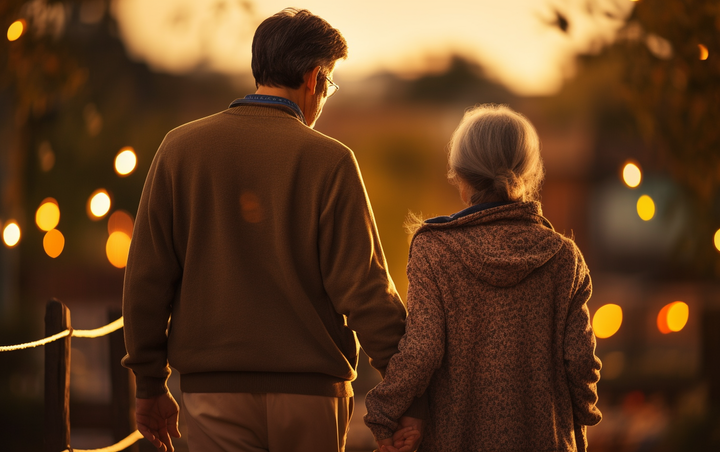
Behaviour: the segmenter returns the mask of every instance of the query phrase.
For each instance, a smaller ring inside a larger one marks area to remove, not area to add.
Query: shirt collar
[[[476,204],[471,206],[465,209],[455,213],[449,216],[442,216],[431,218],[424,221],[427,223],[446,223],[463,217],[477,212],[491,208],[509,204],[512,202],[491,202],[487,203]]]
[[[296,103],[283,97],[259,94],[250,94],[242,98],[237,99],[232,102],[229,107],[230,108],[245,104],[259,104],[280,105],[289,107],[304,124],[307,125],[306,120],[302,111]]]

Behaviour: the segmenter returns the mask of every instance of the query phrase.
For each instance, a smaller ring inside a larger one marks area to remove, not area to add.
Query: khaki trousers
[[[262,394],[240,393],[182,393],[183,408],[187,425],[188,448],[192,452],[344,452],[348,427],[353,410],[353,398],[337,398],[318,396],[272,393]]]

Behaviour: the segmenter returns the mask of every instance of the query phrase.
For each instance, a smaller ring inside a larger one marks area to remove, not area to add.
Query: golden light
[[[131,239],[125,232],[117,231],[110,234],[106,244],[106,254],[109,261],[112,265],[118,268],[123,268],[126,266]]]
[[[700,54],[699,59],[703,61],[706,60],[709,56],[709,52],[707,48],[707,47],[702,44],[698,44],[699,52]]]
[[[21,231],[18,225],[14,220],[9,220],[11,221],[7,222],[3,230],[3,241],[7,247],[14,247],[20,241],[21,235]]]
[[[26,28],[26,24],[24,20],[20,19],[21,20],[17,20],[10,25],[7,31],[7,39],[12,42],[20,38],[23,34]]]
[[[120,176],[124,176],[128,175],[133,172],[136,166],[137,162],[137,158],[132,147],[124,147],[118,154],[115,159],[115,170]]]
[[[593,317],[592,325],[597,338],[608,338],[615,334],[619,329],[622,323],[623,316],[621,307],[615,304],[606,304],[598,309]]]
[[[121,210],[117,210],[109,217],[108,222],[108,233],[111,234],[118,231],[124,233],[130,237],[132,237],[133,225],[133,220],[130,214],[125,211]]]
[[[638,187],[642,179],[642,174],[640,169],[635,163],[627,162],[623,169],[623,180],[628,187],[633,188]]]
[[[717,250],[720,251],[720,229],[718,229],[715,234],[714,237],[714,244]]]
[[[54,229],[58,225],[60,217],[60,212],[58,204],[56,200],[52,198],[45,198],[36,212],[35,219],[37,226],[44,231],[49,231]]]
[[[676,301],[663,307],[660,311],[657,318],[657,325],[660,332],[664,334],[668,334],[672,332],[678,332],[682,330],[687,323],[689,316],[689,308],[687,304],[681,301]]]
[[[87,207],[90,218],[95,220],[101,218],[107,214],[111,206],[111,201],[108,193],[103,189],[98,189],[89,198]]]
[[[53,258],[57,258],[62,252],[64,248],[65,239],[62,233],[56,229],[52,229],[46,233],[43,239],[43,247],[47,255]]]
[[[637,212],[641,219],[645,221],[649,221],[654,217],[655,213],[655,204],[651,197],[647,195],[643,195],[638,199],[637,206]]]

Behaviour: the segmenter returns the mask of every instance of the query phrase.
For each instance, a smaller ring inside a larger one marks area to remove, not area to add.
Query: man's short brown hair
[[[304,74],[320,65],[322,75],[326,75],[337,60],[347,58],[347,44],[340,32],[323,19],[303,9],[287,8],[262,22],[256,30],[252,45],[252,71],[257,85],[297,89],[302,85]]]

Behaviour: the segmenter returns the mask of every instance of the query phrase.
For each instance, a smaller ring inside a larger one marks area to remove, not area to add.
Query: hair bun
[[[493,183],[493,188],[496,193],[508,201],[515,201],[523,198],[523,194],[525,191],[525,182],[512,171],[505,169],[496,174]]]

